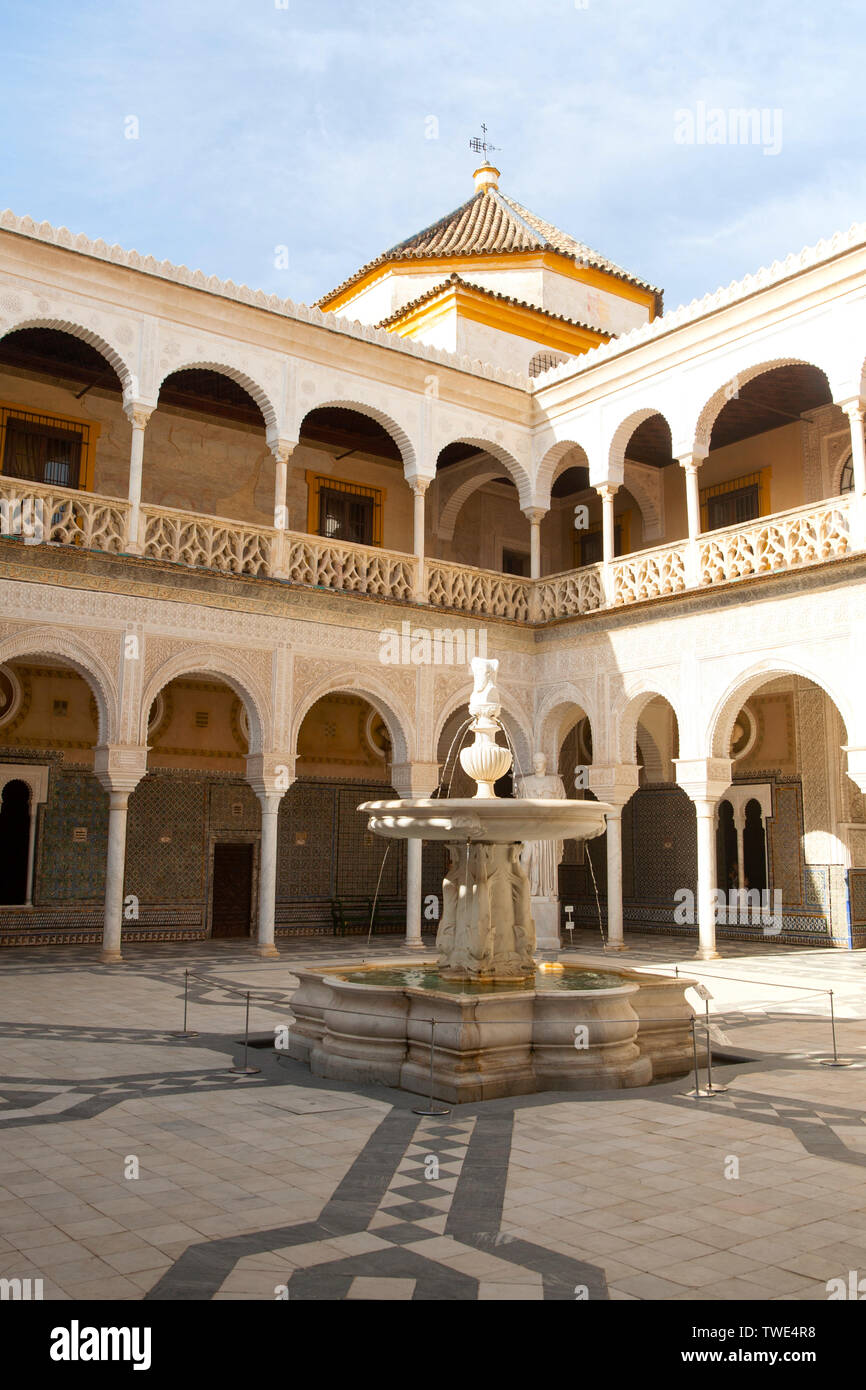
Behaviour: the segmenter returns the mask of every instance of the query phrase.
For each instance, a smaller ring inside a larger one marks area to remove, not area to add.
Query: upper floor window
[[[601,523],[595,523],[585,530],[576,534],[574,541],[574,567],[578,568],[583,566],[601,563],[603,559],[603,533]],[[630,550],[630,513],[624,513],[614,519],[614,557],[620,556]]]
[[[502,555],[502,570],[505,574],[523,577],[528,577],[530,573],[530,555],[524,552],[503,548]]]
[[[307,532],[350,544],[380,545],[382,541],[382,519],[385,491],[349,481],[308,473],[309,496]]]
[[[79,423],[60,417],[18,409],[12,406],[0,406],[0,467],[6,476],[51,486],[75,489],[92,486],[93,455],[98,428],[84,422]]]
[[[769,468],[753,474],[701,489],[702,529],[709,531],[735,525],[742,525],[769,513]]]
[[[849,454],[842,466],[840,478],[839,490],[840,494],[853,491],[854,483],[853,465],[852,456]]]

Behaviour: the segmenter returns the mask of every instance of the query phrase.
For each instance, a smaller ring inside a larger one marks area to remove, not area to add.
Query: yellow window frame
[[[320,493],[323,488],[332,488],[336,486],[348,494],[373,498],[373,535],[372,544],[380,547],[383,543],[384,506],[387,493],[387,489],[375,487],[352,479],[336,478],[330,475],[320,475],[308,470],[305,473],[308,490],[307,533],[311,535],[319,535],[318,524],[320,505]]]
[[[742,490],[754,486],[758,486],[759,516],[769,515],[771,511],[770,491],[772,468],[768,466],[760,470],[717,484],[700,489],[701,530],[709,531],[708,510],[709,499],[729,493]]]
[[[621,534],[621,551],[623,555],[629,553],[631,546],[630,528],[631,524],[631,507],[625,511],[614,516],[614,531],[619,526]],[[579,568],[583,566],[582,553],[582,544],[585,537],[602,531],[603,523],[598,521],[582,529],[574,538],[573,550],[574,568]]]
[[[56,412],[40,409],[26,404],[0,401],[0,474],[2,474],[5,451],[7,426],[9,419],[33,417],[50,424],[55,423],[68,431],[70,427],[81,436],[81,463],[78,488],[66,490],[92,492],[94,484],[96,445],[101,432],[101,423],[63,415]]]

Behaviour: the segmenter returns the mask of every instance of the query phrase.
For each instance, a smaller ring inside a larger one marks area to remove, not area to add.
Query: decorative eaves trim
[[[402,338],[383,329],[367,325],[300,303],[242,285],[181,266],[114,245],[110,246],[102,239],[92,240],[82,234],[73,234],[65,227],[56,228],[46,221],[37,224],[30,216],[20,217],[7,208],[0,213],[0,230],[56,245],[62,248],[261,309],[287,318],[321,327],[328,331],[374,343],[396,352],[429,361],[528,392],[532,384],[527,376],[482,361]]]
[[[810,269],[858,246],[866,245],[866,222],[853,223],[847,232],[838,231],[830,238],[819,242],[755,272],[664,314],[652,321],[591,349],[566,363],[558,364],[532,380],[530,390],[534,393],[556,382],[581,374],[605,361],[662,336],[792,277],[799,272]]]

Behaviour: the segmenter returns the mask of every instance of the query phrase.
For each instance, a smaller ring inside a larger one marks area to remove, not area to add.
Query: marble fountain
[[[323,1077],[394,1086],[428,1095],[431,1088],[431,1035],[433,1039],[432,1090],[440,1101],[468,1102],[533,1092],[638,1086],[687,1072],[691,1062],[691,1010],[684,993],[693,981],[610,967],[605,956],[569,954],[567,963],[537,960],[529,881],[521,855],[525,842],[591,839],[604,833],[607,804],[591,801],[496,797],[493,784],[513,766],[512,750],[497,743],[501,708],[495,684],[498,661],[478,658],[472,661],[474,688],[469,704],[473,743],[460,751],[460,763],[479,789],[473,798],[428,798],[363,803],[370,830],[384,837],[447,841],[450,862],[442,886],[442,913],[436,940],[438,958],[299,970],[288,1052]]]

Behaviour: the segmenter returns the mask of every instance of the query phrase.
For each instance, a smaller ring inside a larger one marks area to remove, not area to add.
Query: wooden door
[[[249,843],[217,843],[214,847],[212,906],[212,937],[216,938],[249,936],[251,923],[253,860],[253,845]]]

